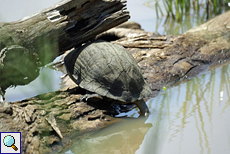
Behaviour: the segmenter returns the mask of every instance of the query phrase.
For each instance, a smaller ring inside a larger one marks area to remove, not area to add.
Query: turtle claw
[[[0,86],[0,103],[4,103],[5,101],[4,92]]]
[[[86,103],[89,99],[95,99],[93,98],[99,99],[103,99],[102,96],[101,96],[98,94],[87,94],[83,95],[80,99],[80,101],[84,101],[85,99]]]
[[[148,117],[150,113],[148,107],[143,99],[141,100],[137,100],[139,101],[133,102],[136,104],[140,111],[140,116],[143,116]]]
[[[88,99],[86,95],[88,94],[81,96],[80,101],[81,102],[85,100],[87,101],[87,99]]]

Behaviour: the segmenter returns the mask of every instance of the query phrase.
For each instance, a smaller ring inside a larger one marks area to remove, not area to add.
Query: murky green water
[[[196,154],[230,154],[230,125],[229,121],[230,117],[230,65],[225,66],[212,70],[177,86],[169,88],[165,91],[162,91],[160,95],[148,101],[148,105],[151,113],[147,119],[143,118],[136,119],[128,118],[124,119],[122,123],[111,126],[81,140],[77,140],[73,146],[69,150],[64,153],[68,154],[70,153],[81,154],[141,154]]]
[[[226,154],[230,153],[230,125],[228,121],[230,118],[230,113],[229,109],[230,99],[229,95],[230,65],[228,65],[209,71],[205,74],[199,76],[177,86],[169,88],[158,96],[148,101],[148,105],[152,114],[147,119],[143,118],[122,118],[123,122],[111,126],[87,137],[83,139],[75,141],[75,144],[68,148],[65,153],[90,154],[143,154],[164,154],[168,153],[173,154],[218,154],[216,153]],[[201,20],[194,21],[191,14],[187,19],[186,24],[180,24],[181,28],[177,28],[178,23],[172,21],[164,26],[164,18],[158,21],[151,0],[128,0],[128,9],[131,15],[131,20],[139,22],[145,30],[155,32],[162,34],[171,34],[171,32],[181,33],[199,24]],[[62,73],[46,68],[41,68],[39,77],[27,85],[8,88],[6,92],[6,99],[9,101],[14,101],[37,95],[41,93],[58,90]],[[15,0],[8,0],[6,1],[0,0],[0,22],[6,22],[13,21],[34,13],[60,0],[41,1],[21,0],[15,3]],[[128,115],[137,116],[136,112],[132,111]]]

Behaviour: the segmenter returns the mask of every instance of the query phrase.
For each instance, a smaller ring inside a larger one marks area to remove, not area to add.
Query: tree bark
[[[14,132],[21,132],[22,138],[21,142],[22,148],[22,153],[29,153],[33,154],[40,153],[55,153],[59,151],[64,147],[71,144],[71,140],[76,137],[81,137],[87,133],[101,129],[107,126],[112,123],[120,121],[116,119],[104,113],[104,112],[108,111],[107,107],[109,107],[105,102],[91,103],[85,103],[80,101],[81,94],[77,87],[71,90],[53,92],[41,95],[21,101],[7,104],[7,102],[1,104],[0,111],[0,117],[1,121],[0,126],[0,130],[3,132],[7,131]]]
[[[64,52],[89,40],[94,38],[98,34],[122,23],[129,19],[129,14],[125,7],[126,5],[126,1],[114,0],[65,0],[52,7],[30,17],[25,18],[19,21],[10,23],[0,23],[0,50],[8,46],[15,45],[19,45],[25,48],[31,52],[39,55],[41,62],[49,56],[49,59],[45,61],[45,64],[49,62],[59,54]]]
[[[0,23],[0,81],[5,81],[0,83],[3,93],[6,88],[12,85],[22,85],[27,84],[35,79],[38,75],[38,68],[50,62],[63,52],[90,40],[100,33],[118,25],[128,20],[129,18],[129,14],[126,10],[126,1],[116,0],[65,0],[51,7],[36,14],[16,22],[6,23]],[[10,80],[13,76],[18,78]]]
[[[108,37],[108,35],[117,36],[118,39],[111,41],[125,47],[132,52],[139,64],[147,81],[150,85],[153,91],[153,97],[165,86],[167,87],[180,81],[195,76],[200,72],[209,68],[214,65],[222,64],[228,62],[230,58],[230,18],[229,20],[230,12],[229,11],[199,26],[194,28],[179,36],[162,36],[147,32],[140,29],[138,30],[124,28],[121,26],[118,28],[114,28],[99,35],[98,38]]]

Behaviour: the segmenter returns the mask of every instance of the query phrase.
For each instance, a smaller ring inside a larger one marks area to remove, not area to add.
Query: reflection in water
[[[200,1],[198,0],[186,1],[185,5],[186,4],[192,3],[199,2],[200,4],[199,10],[195,9],[195,7],[191,5],[188,5],[187,11],[185,13],[185,7],[182,8],[184,8],[184,12],[179,11],[181,15],[180,16],[182,20],[178,22],[173,18],[171,13],[174,12],[173,13],[175,18],[177,17],[176,14],[176,10],[175,3],[178,2],[178,4],[182,4],[182,1],[168,0],[138,0],[134,1],[128,1],[127,3],[128,9],[130,12],[131,16],[131,20],[134,21],[139,22],[144,30],[153,32],[158,33],[162,35],[172,34],[175,35],[181,34],[194,27],[201,24],[214,17],[229,10],[227,3],[225,4],[218,4],[219,7],[217,7],[218,11],[215,13],[213,5],[210,5],[209,6],[209,14],[207,14],[207,3],[212,4],[212,2],[210,1]],[[172,10],[168,8],[170,7],[171,9],[170,1],[172,4]],[[137,7],[140,11],[136,11]],[[170,14],[167,10],[171,10]],[[181,10],[181,7],[179,7],[179,10]]]
[[[204,154],[215,154],[217,153],[226,154],[230,153],[230,125],[229,121],[230,117],[230,96],[229,92],[230,88],[230,65],[225,66],[212,70],[189,81],[163,91],[160,95],[148,101],[148,105],[150,109],[151,113],[147,120],[143,119],[137,119],[133,118],[127,119],[122,123],[114,125],[84,139],[78,140],[66,153],[83,153],[92,154],[99,153],[138,154],[191,154],[197,153]],[[152,124],[151,128],[147,127],[150,122]]]
[[[39,74],[39,67],[40,63],[39,63],[37,54],[34,54],[25,48],[21,46],[17,45],[12,45],[7,47],[1,48],[1,47],[5,45],[0,42],[1,46],[0,47],[0,85],[1,95],[5,96],[4,95],[6,89],[11,86],[21,85],[25,85],[34,80]]]
[[[230,113],[229,109],[230,99],[229,95],[230,91],[229,65],[216,69],[175,87],[169,88],[157,97],[149,101],[148,105],[152,113],[146,121],[143,119],[125,119],[123,123],[114,125],[84,139],[78,141],[65,153],[104,153],[102,152],[125,154],[129,153],[146,154],[180,154],[209,153],[215,154],[217,153],[226,154],[230,153],[230,126],[229,122],[230,117]],[[199,18],[194,20],[193,16],[189,15],[185,18],[190,25],[180,28],[180,26],[185,26],[184,22],[179,25],[169,19],[164,27],[165,18],[160,18],[163,20],[156,20],[155,14],[155,10],[144,6],[141,0],[136,1],[128,1],[128,10],[131,11],[131,19],[141,23],[143,28],[148,31],[159,32],[160,34],[171,33],[180,33],[198,24]],[[20,19],[50,5],[60,0],[53,0],[47,1],[43,0],[37,1],[25,0],[21,0],[20,3],[15,3],[14,0],[1,1],[0,10],[0,20],[7,22]],[[39,78],[29,84],[31,87],[18,86],[13,91],[13,88],[8,88],[6,94],[6,98],[10,101],[18,100],[49,91],[55,90],[54,85],[59,86],[55,80],[61,75],[54,71],[45,69],[41,70],[49,74],[44,77],[45,81],[41,83]],[[28,93],[37,89],[39,92],[32,94]],[[152,124],[151,128],[143,122]],[[145,0],[146,3],[151,0]],[[50,85],[53,81],[56,83]],[[30,96],[25,96],[26,93]],[[138,9],[143,11],[136,11]],[[48,90],[39,89],[44,88]],[[47,5],[41,7],[41,5]],[[202,16],[196,16],[202,18]]]
[[[12,102],[22,100],[31,97],[36,96],[36,95],[48,92],[55,91],[60,89],[60,85],[61,81],[60,76],[64,74],[63,73],[55,70],[44,67],[42,68],[41,69],[40,74],[35,80],[30,83],[26,85],[22,86],[11,87],[6,90],[6,92],[5,96],[6,100]]]
[[[0,51],[1,55],[0,60],[0,96],[0,102],[4,101],[1,97],[4,96],[7,101],[15,101],[20,100],[34,96],[42,93],[54,91],[60,88],[59,82],[60,84],[60,80],[59,76],[63,74],[61,73],[44,67],[42,68],[40,67],[40,63],[36,54],[34,54],[25,48],[17,45],[11,45],[13,46],[6,47]],[[40,75],[38,73],[41,68]],[[7,91],[6,93],[5,95],[5,91]]]
[[[135,119],[122,119],[123,121],[118,124],[110,126],[110,127],[104,129],[104,130],[92,135],[88,138],[76,141],[70,148],[71,149],[64,153],[88,154],[133,154],[139,147],[142,142],[145,135],[148,130],[151,126],[151,124],[144,124],[145,120],[144,116],[143,118]],[[139,127],[136,126],[138,125]]]
[[[26,85],[32,81],[39,75],[39,71],[40,67],[39,67],[36,55],[27,49],[23,47],[19,46],[6,46],[0,43],[0,53],[1,51],[0,58],[0,103],[2,100],[1,95],[4,95],[7,88],[11,86],[7,91],[8,91],[5,97],[8,101],[12,101],[19,100],[23,98],[27,98],[41,93],[48,92],[46,89],[42,92],[34,93],[36,88],[44,86],[45,84],[40,85],[40,84],[36,85],[32,84],[29,84],[34,86],[31,89],[30,86],[18,86],[14,91],[12,86],[22,85]],[[31,15],[47,7],[49,7],[55,3],[61,0],[48,0],[50,1],[42,0],[38,1],[24,0],[20,0],[20,3],[13,0],[8,0],[6,1],[1,1],[0,10],[0,22],[9,22],[18,20],[26,16]],[[28,96],[25,95],[27,94],[22,92],[27,90]],[[54,85],[58,85],[57,81]],[[52,75],[51,78],[55,78]],[[23,89],[22,91],[17,89]],[[47,48],[46,51],[47,53]]]
[[[221,68],[218,68],[198,77],[194,78],[190,81],[171,88],[164,92],[159,96],[149,101],[149,107],[157,113],[157,120],[151,119],[152,116],[147,120],[152,122],[154,126],[149,130],[142,144],[148,144],[152,139],[153,134],[158,134],[158,153],[169,153],[174,154],[184,153],[188,154],[201,153],[229,153],[230,149],[229,145],[230,139],[229,132],[230,124],[228,123],[230,116],[230,110],[229,106],[230,102],[229,92],[230,84],[229,80],[230,70],[230,65],[226,65]],[[159,130],[155,127],[163,127],[163,132],[155,132]],[[153,150],[152,146],[148,146],[147,153]]]

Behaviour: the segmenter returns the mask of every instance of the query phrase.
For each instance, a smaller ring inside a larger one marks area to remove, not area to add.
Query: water
[[[133,154],[138,149],[151,125],[152,124],[144,124],[145,120],[145,119],[141,118],[137,119],[128,119],[122,118],[123,121],[117,124],[111,126],[102,130],[97,133],[85,138],[80,140],[76,140],[74,144],[69,148],[71,149],[63,153],[67,154],[77,153],[82,154],[122,154],[120,153],[129,154]]]
[[[164,154],[168,153],[173,154],[218,154],[216,153],[226,154],[230,154],[230,125],[229,121],[230,117],[230,65],[224,65],[226,66],[209,71],[205,74],[199,76],[177,86],[169,88],[156,97],[148,101],[148,105],[151,113],[148,119],[143,118],[135,119],[123,119],[123,122],[115,125],[113,125],[81,140],[76,140],[75,144],[70,147],[65,153],[66,154],[74,153],[89,154],[135,154]]]
[[[56,3],[60,1],[61,0],[38,0],[40,1],[32,0],[17,0],[19,1],[14,0],[10,0],[4,1],[6,0],[0,0],[1,5],[0,6],[0,22],[7,22],[16,21],[25,17],[33,14],[38,12],[43,9],[51,6]]]
[[[156,15],[156,9],[154,8],[155,0],[131,0],[127,2],[127,7],[130,12],[131,17],[130,21],[135,21],[141,24],[141,25],[144,30],[158,33],[163,34],[176,34],[181,33],[199,24],[199,22],[195,22],[188,20],[179,25],[185,28],[176,28],[178,24],[174,21],[170,20],[166,25],[164,25],[166,18],[165,16],[161,16],[159,20]],[[55,72],[54,70],[45,69],[41,69],[40,73],[41,75],[34,81],[31,84],[14,87],[11,87],[6,90],[6,94],[5,96],[8,101],[15,101],[24,99],[30,97],[43,93],[57,90],[61,87],[57,85],[59,85],[61,81],[58,78],[58,76],[63,75],[59,72]],[[38,12],[43,9],[49,7],[56,3],[60,0],[51,0],[47,1],[43,0],[38,1],[24,0],[20,0],[20,2],[16,2],[15,0],[11,0],[3,1],[5,0],[0,0],[1,3],[0,8],[0,22],[7,22],[16,21],[20,19]],[[52,83],[47,90],[47,83]],[[46,80],[43,80],[45,74],[47,74]],[[48,76],[51,74],[56,74],[57,76],[53,75]],[[138,11],[136,11],[138,7]],[[5,81],[0,81],[3,82]]]
[[[230,87],[229,83],[230,77],[229,65],[228,65],[209,71],[205,74],[199,76],[177,86],[169,88],[165,91],[162,91],[160,95],[148,101],[148,105],[152,114],[147,119],[143,118],[122,118],[123,122],[111,126],[80,140],[77,138],[72,146],[67,148],[64,153],[68,153],[95,154],[99,153],[114,154],[163,154],[167,153],[174,154],[192,154],[196,153],[205,154],[217,154],[215,153],[228,154],[230,151],[230,125],[228,122],[230,115],[229,107],[230,101],[229,93]],[[192,14],[187,17],[183,23],[179,24],[171,20],[165,26],[165,16],[158,20],[153,6],[154,2],[149,0],[129,0],[127,6],[131,16],[131,20],[139,22],[144,30],[155,32],[162,34],[176,34],[181,33],[199,24],[201,20],[194,21]],[[27,85],[13,87],[6,89],[6,100],[13,101],[20,100],[46,92],[58,90],[62,73],[56,71],[48,68],[41,68],[39,77]],[[47,1],[43,0],[38,1],[24,0],[20,0],[20,3],[14,0],[0,1],[0,22],[6,22],[15,21],[32,14],[59,1],[60,0],[51,0]],[[128,114],[137,116],[134,111]]]
[[[154,125],[158,124],[161,133],[157,133],[155,127],[152,127],[147,134],[146,137],[142,144],[148,143],[151,139],[152,134],[158,134],[158,145],[157,153],[161,154],[166,153],[176,154],[183,153],[189,154],[200,153],[210,153],[214,154],[219,153],[226,154],[230,152],[229,143],[230,145],[230,124],[227,122],[230,117],[230,99],[229,91],[230,86],[229,81],[230,69],[230,65],[227,65],[208,72],[187,82],[175,87],[169,89],[149,102],[149,106],[151,106],[151,110],[157,112],[158,121],[152,122],[151,116],[147,121],[151,121]],[[147,148],[147,151],[151,151],[151,148]]]
[[[162,1],[170,1],[168,0],[130,0],[127,2],[128,10],[130,11],[131,19],[132,20],[136,21],[141,24],[141,25],[144,30],[154,32],[162,35],[166,35],[170,34],[175,35],[181,34],[186,31],[194,27],[199,25],[207,20],[206,4],[207,0],[200,1],[198,0],[200,4],[200,10],[197,14],[197,11],[193,9],[189,9],[191,11],[186,14],[184,14],[181,22],[177,22],[171,17],[167,18],[167,12],[165,8],[167,8],[167,5]],[[221,8],[219,13],[223,13],[230,9],[229,4],[226,4]],[[209,10],[208,19],[210,19],[216,16],[216,15],[210,6]],[[174,0],[174,4],[175,4],[175,0]],[[138,7],[138,12],[137,10]],[[175,9],[174,12],[175,14]]]
[[[5,96],[6,100],[12,102],[21,100],[38,95],[39,94],[55,91],[60,89],[61,80],[60,78],[63,74],[62,72],[58,71],[48,68],[41,68],[40,73],[40,75],[34,80],[28,84],[14,87],[11,87],[7,88]]]
[[[35,80],[31,82],[27,85],[23,85],[17,86],[16,87],[12,86],[6,89],[5,97],[7,101],[18,101],[44,93],[54,91],[60,89],[60,82],[61,84],[60,76],[63,75],[62,73],[48,68],[41,68],[40,70],[40,74]],[[50,1],[43,0],[37,1],[25,0],[21,0],[16,2],[15,0],[11,0],[3,1],[5,0],[0,0],[1,3],[0,8],[0,22],[10,22],[19,20],[27,16],[29,16],[33,14],[38,12],[43,9],[49,7],[58,2],[60,1],[58,0],[48,0]],[[7,82],[5,81],[0,81],[1,82]]]

